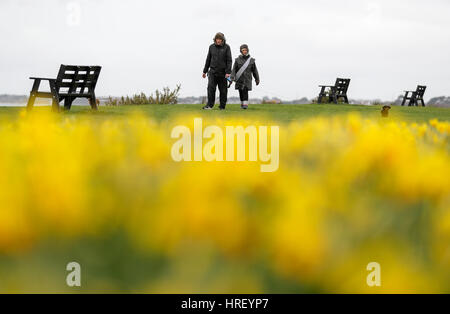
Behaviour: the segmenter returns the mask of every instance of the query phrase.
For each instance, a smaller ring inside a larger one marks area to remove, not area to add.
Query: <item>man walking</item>
[[[217,87],[219,88],[220,94],[220,109],[225,110],[227,102],[228,87],[227,80],[230,77],[232,68],[232,56],[230,46],[226,43],[226,39],[223,33],[217,33],[214,38],[214,43],[210,46],[205,66],[203,72],[203,79],[208,75],[208,104],[202,109],[209,110],[214,107]]]

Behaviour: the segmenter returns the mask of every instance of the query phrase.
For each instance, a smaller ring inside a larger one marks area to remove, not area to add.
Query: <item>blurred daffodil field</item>
[[[197,162],[175,163],[171,157],[171,128],[176,125],[192,126],[195,116],[181,116],[169,122],[135,114],[98,120],[41,113],[23,115],[0,122],[0,292],[83,293],[112,292],[173,293],[450,293],[450,123],[434,120],[420,124],[391,120],[367,119],[355,114],[332,117],[320,117],[280,124],[280,156],[279,171],[261,174],[259,162]],[[255,118],[213,118],[205,119],[205,124],[224,127],[230,125],[256,126],[268,124]],[[66,286],[66,264],[76,261],[82,266],[82,285],[79,289]],[[366,266],[374,261],[381,266],[381,287],[368,287]]]

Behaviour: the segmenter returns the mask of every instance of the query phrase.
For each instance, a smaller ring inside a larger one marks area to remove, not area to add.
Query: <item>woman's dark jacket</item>
[[[248,58],[252,58],[249,65],[242,75],[236,83],[235,86],[236,89],[243,89],[245,86],[250,92],[252,89],[252,75],[258,83],[260,79],[256,64],[254,59],[249,56],[240,55],[235,61],[233,69],[231,75],[231,79],[235,82],[236,76],[242,66],[247,62]]]

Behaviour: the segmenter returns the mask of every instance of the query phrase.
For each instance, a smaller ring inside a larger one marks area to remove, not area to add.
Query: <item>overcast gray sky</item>
[[[381,99],[395,99],[405,89],[413,89],[419,82],[430,86],[426,97],[450,95],[450,0],[258,0],[189,1],[177,0],[38,0],[0,0],[0,93],[25,94],[32,88],[28,76],[55,76],[60,64],[103,65],[103,70],[97,90],[98,95],[125,95],[143,91],[148,93],[157,88],[182,84],[182,96],[200,96],[206,94],[206,82],[201,76],[208,46],[212,43],[212,37],[218,31],[224,32],[233,51],[233,57],[238,56],[240,43],[248,43],[259,68],[263,83],[253,92],[252,97],[275,96],[286,99],[317,96],[319,84],[333,83],[337,76],[353,78],[350,93],[352,98]]]

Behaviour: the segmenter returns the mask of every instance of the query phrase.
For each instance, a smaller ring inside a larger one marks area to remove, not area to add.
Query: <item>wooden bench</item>
[[[422,106],[425,107],[424,96],[427,86],[424,86],[418,85],[416,91],[405,91],[405,95],[403,99],[402,106],[405,106],[407,100],[409,100],[409,102],[408,106],[419,106],[418,100],[419,101],[421,101]],[[409,93],[410,94],[412,95],[410,97]]]
[[[84,98],[88,99],[92,109],[96,110],[98,109],[95,89],[101,70],[101,66],[85,66],[61,65],[59,72],[56,79],[32,77],[30,79],[34,81],[27,106],[28,110],[32,109],[35,103],[36,98],[48,98],[52,99],[52,107],[54,111],[59,111],[60,107],[60,102],[64,100],[64,107],[66,110],[70,110],[73,102],[76,98]],[[38,90],[42,81],[49,81],[50,92],[42,92]]]
[[[321,104],[323,100],[324,96],[328,98],[328,102],[331,103],[332,101],[336,104],[337,104],[339,99],[344,99],[344,102],[348,104],[349,102],[347,94],[351,80],[352,79],[347,79],[337,78],[335,86],[320,85],[321,89],[318,99],[318,103]],[[326,90],[329,89],[328,91]]]

